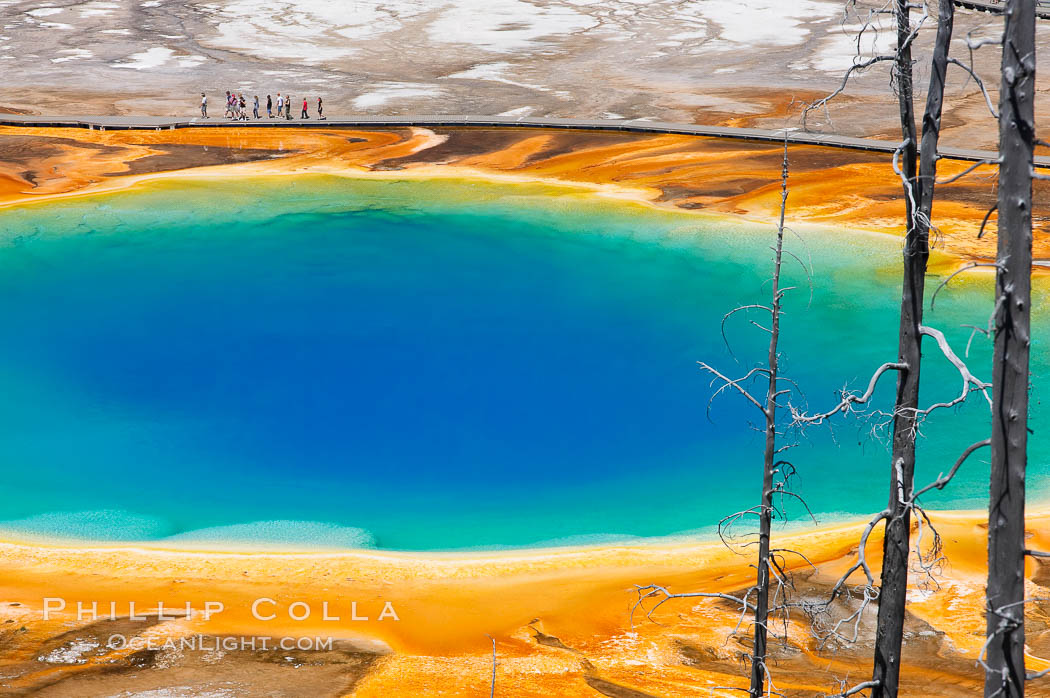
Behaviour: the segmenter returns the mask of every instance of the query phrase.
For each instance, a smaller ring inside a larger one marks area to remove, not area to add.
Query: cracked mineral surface
[[[671,121],[776,127],[797,125],[802,102],[811,102],[834,90],[857,55],[870,56],[894,47],[895,35],[887,20],[868,14],[878,4],[859,2],[849,13],[835,0],[392,0],[388,1],[270,0],[57,0],[53,2],[0,0],[0,109],[52,114],[195,115],[201,90],[210,94],[214,114],[226,89],[251,97],[291,93],[295,98],[323,96],[328,114],[468,113],[599,118],[647,118]],[[852,135],[897,138],[895,103],[888,67],[879,64],[857,75],[828,111],[814,113],[807,126]],[[987,147],[995,144],[996,130],[977,85],[961,68],[951,68],[943,143]],[[953,55],[967,59],[966,39],[995,35],[1000,16],[958,10]],[[937,22],[934,16],[924,20],[916,51],[918,84],[925,85],[925,64]],[[976,52],[976,67],[994,93],[998,47],[987,46]],[[1050,23],[1040,23],[1040,40],[1050,39]]]

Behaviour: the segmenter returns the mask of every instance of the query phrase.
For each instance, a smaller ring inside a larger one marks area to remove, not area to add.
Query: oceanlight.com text
[[[155,638],[136,636],[130,637],[120,634],[113,634],[107,639],[106,646],[109,650],[158,651],[220,651],[224,652],[281,650],[286,651],[330,651],[333,647],[333,637],[316,637],[222,636],[195,635],[177,638]]]

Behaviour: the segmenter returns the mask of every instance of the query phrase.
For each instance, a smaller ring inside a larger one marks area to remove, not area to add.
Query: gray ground
[[[260,95],[324,96],[328,113],[458,113],[647,118],[672,121],[780,126],[794,119],[790,99],[810,100],[834,88],[853,59],[856,30],[873,3],[860,0],[854,12],[844,17],[842,0],[253,0],[0,0],[0,107],[37,113],[186,115],[195,114],[201,89],[209,93],[213,113],[222,111],[220,96],[225,89]],[[812,124],[849,134],[895,137],[893,96],[888,93],[888,68],[878,65],[859,78],[835,108],[833,125]],[[959,69],[949,84],[955,97],[947,118],[946,142],[964,146],[993,145],[996,131],[971,80]],[[1002,20],[962,9],[958,12],[955,55],[966,59],[965,33],[991,37]],[[998,47],[981,49],[978,65],[994,87]],[[916,56],[921,76],[937,20],[927,20]],[[864,53],[893,47],[892,31],[877,40],[871,32],[862,40]],[[1050,22],[1041,22],[1040,37],[1050,47]]]

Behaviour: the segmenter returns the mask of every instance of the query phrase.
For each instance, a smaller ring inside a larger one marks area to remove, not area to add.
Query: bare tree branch
[[[740,605],[742,609],[742,616],[738,626],[747,612],[755,610],[755,605],[747,600],[753,590],[749,589],[743,598],[716,592],[712,593],[704,592],[672,593],[663,586],[655,584],[641,586],[636,586],[638,598],[631,609],[630,616],[632,628],[634,627],[634,614],[640,608],[644,611],[647,619],[654,622],[651,616],[663,604],[673,599],[692,598],[712,598],[730,601]],[[644,601],[659,596],[664,597],[649,609],[645,608]]]
[[[999,164],[999,160],[997,159],[985,159],[974,162],[974,163],[961,172],[946,179],[942,180],[937,180],[937,184],[946,184],[954,182],[964,177],[976,169],[986,165]]]
[[[869,680],[856,685],[848,689],[841,690],[837,693],[827,697],[829,698],[848,698],[864,691],[878,686],[880,682],[873,680]]]
[[[994,118],[998,119],[998,113],[994,107],[993,103],[989,94],[982,81],[975,71],[972,67],[972,52],[971,55],[971,66],[968,66],[956,59],[951,57],[947,58],[948,63],[956,65],[966,71],[969,75],[977,84],[986,101],[986,105]]]
[[[490,698],[494,698],[495,694],[497,661],[496,648],[496,643],[494,637],[490,635],[487,635],[491,641],[492,645],[492,668],[491,679]]]
[[[725,389],[732,388],[737,391],[764,413],[765,409],[762,404],[745,389],[740,384],[755,374],[766,371],[768,369],[755,368],[751,369],[744,377],[734,380],[727,377],[705,362],[697,362],[701,369],[713,374],[718,379],[723,381],[723,385],[718,389],[712,397],[712,400]]]
[[[936,299],[941,290],[948,286],[949,282],[957,276],[973,269],[983,267],[998,267],[998,263],[987,263],[971,262],[952,273],[943,281],[938,286],[931,299],[931,310],[935,308]]]
[[[725,344],[731,355],[733,355],[732,349],[725,330],[726,322],[734,315],[738,312],[745,311],[752,309],[761,309],[766,311],[772,313],[772,309],[768,306],[757,304],[749,304],[737,307],[725,314],[722,319],[721,326],[721,333]]]
[[[833,408],[825,412],[810,415],[791,408],[794,424],[820,424],[838,413],[847,414],[852,412],[852,405],[866,404],[870,400],[874,393],[880,378],[888,371],[905,371],[909,368],[905,363],[886,363],[879,367],[871,377],[864,393],[859,395],[854,392],[843,389],[840,393],[840,402]]]
[[[920,324],[919,329],[921,335],[932,337],[936,342],[943,355],[958,371],[962,379],[963,384],[961,394],[952,401],[937,403],[923,410],[918,410],[918,414],[927,415],[937,409],[954,406],[966,400],[970,390],[977,390],[982,392],[991,408],[992,399],[986,390],[993,386],[976,378],[970,371],[966,365],[954,352],[949,345],[943,333],[939,330]]]
[[[966,459],[977,450],[984,447],[990,446],[991,440],[985,439],[969,446],[960,456],[947,475],[942,474],[932,483],[924,487],[911,495],[910,501],[915,502],[920,496],[933,489],[941,490],[950,482]]]
[[[987,224],[992,214],[998,210],[998,202],[991,207],[982,220],[982,222],[977,235],[978,239],[982,238],[984,234]]]
[[[820,109],[826,112],[828,103],[844,92],[850,79],[854,72],[861,72],[874,65],[881,62],[894,61],[897,57],[893,55],[879,55],[858,63],[851,65],[844,75],[841,83],[838,88],[828,95],[807,106],[803,109],[801,120],[803,130],[808,130],[808,117],[810,112]]]

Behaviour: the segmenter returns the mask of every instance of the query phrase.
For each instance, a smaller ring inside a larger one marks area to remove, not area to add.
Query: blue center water
[[[571,543],[708,531],[722,516],[757,503],[762,445],[758,413],[737,396],[724,395],[706,412],[712,388],[695,363],[702,359],[738,376],[764,358],[766,337],[741,314],[726,326],[736,355],[728,354],[719,329],[723,314],[739,303],[767,302],[772,228],[603,200],[566,189],[456,181],[372,181],[305,177],[151,184],[127,192],[7,209],[0,241],[0,433],[0,526],[23,533],[107,540],[175,540],[427,550]],[[899,240],[855,232],[807,229],[790,249],[814,263],[812,292],[794,260],[785,269],[790,285],[783,339],[784,368],[817,408],[827,408],[845,383],[861,389],[875,366],[895,358],[899,284]],[[838,419],[834,431],[816,427],[790,456],[800,474],[797,486],[823,520],[878,510],[887,497],[889,455],[866,421]],[[987,434],[988,408],[980,397],[925,424],[918,473],[923,482],[948,468],[962,448]],[[963,323],[985,324],[990,308],[990,276],[955,281],[926,320],[943,329],[961,354],[970,335]],[[988,467],[975,457],[934,506],[984,507]],[[1045,419],[1043,378],[1047,368],[1045,289],[1037,287],[1032,425]],[[928,343],[923,401],[949,398],[960,389],[956,373]],[[1031,489],[1039,497],[1047,480],[1046,437],[1038,428],[1032,438]],[[991,347],[979,337],[969,353],[973,366],[987,376]],[[892,378],[878,394],[881,408],[890,406]]]

